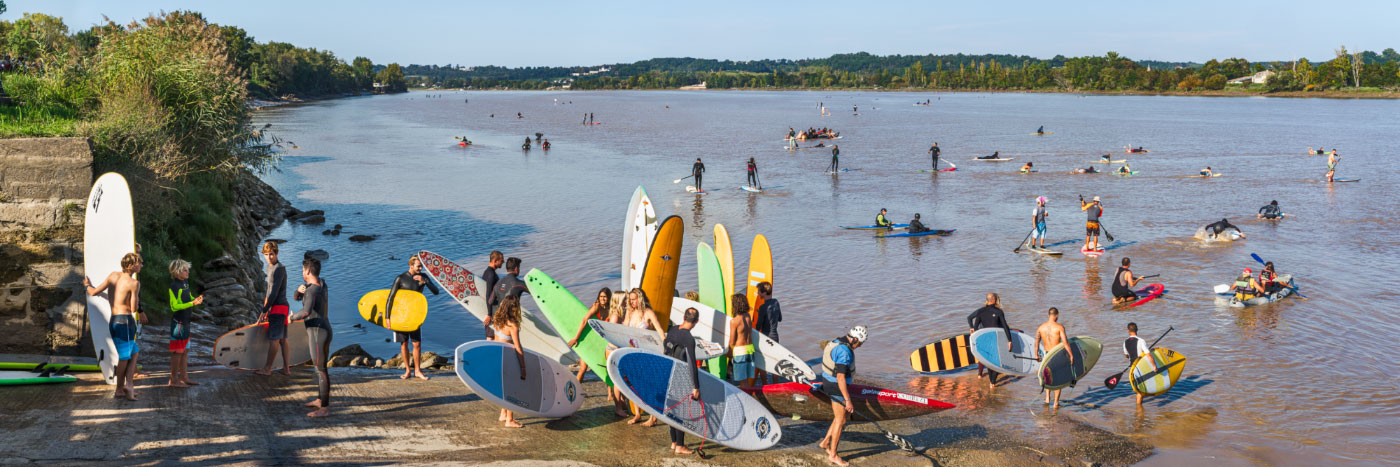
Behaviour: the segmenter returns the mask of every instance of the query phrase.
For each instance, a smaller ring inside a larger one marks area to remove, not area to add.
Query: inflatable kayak
[[[1293,294],[1293,281],[1290,274],[1278,275],[1278,282],[1289,285],[1270,295],[1241,300],[1231,297],[1229,305],[1237,308],[1255,306],[1275,302]]]
[[[867,417],[877,420],[892,420],[920,416],[954,408],[953,404],[924,397],[881,388],[850,383],[847,388],[852,400],[853,408]],[[833,418],[829,396],[814,386],[803,383],[782,383],[742,389],[778,416],[818,421],[829,421]],[[861,417],[853,417],[851,421],[858,422],[866,421]]]
[[[1165,291],[1164,285],[1158,283],[1154,283],[1136,291],[1138,297],[1135,301],[1130,302],[1123,306],[1125,308],[1135,307],[1154,300],[1162,295]]]
[[[915,237],[933,235],[948,235],[953,233],[956,229],[943,230],[933,229],[925,232],[913,233],[906,232],[890,234],[877,234],[876,237],[884,238],[893,237]]]

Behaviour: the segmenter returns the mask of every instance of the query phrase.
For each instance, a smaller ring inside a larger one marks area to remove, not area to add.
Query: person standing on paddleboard
[[[754,358],[755,346],[752,340],[753,328],[753,321],[745,294],[737,293],[732,295],[730,301],[731,315],[729,327],[729,342],[726,343],[732,356],[732,370],[731,379],[736,385],[743,381],[743,387],[754,387],[755,373],[755,365]]]
[[[1130,365],[1137,361],[1138,357],[1150,355],[1150,350],[1145,340],[1137,335],[1138,328],[1136,323],[1128,323],[1127,328],[1129,335],[1125,340],[1123,348]],[[1142,407],[1143,393],[1136,393],[1136,403],[1138,407]]]
[[[492,290],[488,303],[488,314],[485,324],[494,332],[495,328],[492,324],[494,311],[505,298],[514,297],[518,301],[521,294],[528,291],[525,282],[519,278],[520,258],[511,257],[505,260],[506,275],[500,279]]]
[[[329,416],[330,394],[330,380],[327,366],[333,333],[327,308],[328,300],[326,284],[320,277],[321,262],[314,258],[305,258],[302,265],[302,277],[304,282],[295,292],[294,299],[302,301],[303,309],[291,317],[292,320],[304,320],[311,354],[318,379],[318,398],[304,405],[318,409],[306,415],[312,418]]]
[[[261,375],[270,375],[279,349],[283,358],[283,367],[281,371],[284,375],[290,375],[289,350],[286,334],[288,322],[289,306],[286,296],[286,284],[287,278],[285,268],[278,260],[279,247],[275,242],[269,241],[264,243],[262,252],[267,262],[266,271],[266,292],[263,303],[262,313],[258,320],[267,324],[266,336],[269,342],[269,349],[264,367],[255,372]]]
[[[1103,215],[1103,210],[1099,196],[1094,196],[1091,202],[1086,203],[1081,195],[1081,210],[1087,213],[1086,223],[1086,232],[1085,249],[1092,251],[1101,251],[1098,241],[1100,230],[1099,218]]]
[[[839,145],[832,144],[832,157],[830,165],[828,171],[834,173],[839,171]]]
[[[1048,211],[1046,205],[1048,202],[1047,198],[1043,196],[1036,197],[1037,206],[1033,211],[1033,231],[1031,235],[1030,248],[1044,249],[1044,243],[1047,227],[1046,220],[1048,217]],[[1037,241],[1039,241],[1039,245],[1037,248]]]
[[[1034,348],[1050,350],[1060,344],[1069,345],[1064,327],[1058,323],[1059,310],[1052,306],[1047,313],[1048,317],[1046,322],[1042,323],[1037,330]],[[1059,401],[1060,389],[1046,391],[1045,403],[1050,404],[1053,396],[1053,408],[1059,408]],[[1067,348],[1065,353],[1068,357],[1070,368],[1074,368],[1074,354]]]
[[[747,182],[749,187],[759,187],[757,177],[757,168],[755,158],[751,157],[747,164]]]
[[[691,331],[698,321],[699,311],[691,306],[684,311],[682,321],[668,331],[663,342],[663,350],[666,355],[685,363],[684,367],[689,369],[682,373],[692,390],[690,394],[691,400],[700,401],[700,392],[698,386],[698,372],[695,351],[695,339]],[[684,432],[674,427],[670,428],[671,447],[675,455],[688,455],[694,452],[685,447]]]
[[[132,252],[124,255],[120,261],[121,271],[112,271],[95,287],[87,276],[82,279],[88,296],[96,296],[110,289],[107,298],[111,304],[111,316],[109,324],[109,331],[117,352],[117,363],[114,369],[116,381],[114,399],[123,397],[132,401],[138,400],[134,391],[134,376],[136,369],[135,361],[139,348],[136,338],[137,320],[133,317],[139,305],[140,282],[134,277],[142,270],[143,262],[139,253]]]
[[[701,160],[698,156],[692,167],[692,176],[695,180],[696,192],[703,192],[702,180],[703,174],[705,171],[705,167]]]
[[[1333,178],[1336,166],[1338,164],[1341,157],[1334,148],[1329,154],[1327,163],[1328,169],[1326,176],[1329,183],[1333,182]]]
[[[938,161],[941,154],[941,150],[939,147],[937,142],[933,142],[932,147],[928,150],[928,154],[931,156],[932,168],[934,172],[938,172]]]
[[[999,296],[995,293],[988,293],[983,307],[979,308],[966,318],[970,328],[969,334],[981,329],[998,327],[1003,329],[1006,335],[1008,343],[1008,351],[1011,351],[1014,340],[1009,326],[1006,321],[1004,313],[1000,306]],[[995,389],[998,373],[987,368],[979,363],[979,377],[986,373],[990,386]]]
[[[1130,270],[1130,258],[1124,257],[1121,261],[1121,265],[1116,272],[1114,280],[1111,286],[1111,290],[1113,295],[1113,302],[1115,305],[1135,301],[1138,297],[1133,288],[1143,279],[1135,276]]]
[[[819,445],[828,452],[828,462],[840,466],[850,465],[837,454],[840,440],[847,422],[847,415],[855,411],[848,391],[855,373],[854,351],[862,346],[867,339],[868,332],[866,326],[855,326],[848,331],[847,335],[835,339],[824,348],[822,360],[823,372],[819,375],[822,391],[830,398],[833,415],[833,420],[825,436]]]
[[[408,271],[396,277],[391,286],[384,309],[385,321],[388,322],[392,314],[395,297],[399,290],[410,290],[421,293],[426,286],[435,296],[440,293],[439,289],[422,274],[422,265],[417,255],[410,257]],[[421,371],[420,365],[421,353],[421,328],[406,332],[396,331],[394,335],[394,341],[401,343],[401,353],[405,371],[401,379],[409,378],[410,374],[419,379],[428,379]],[[410,341],[413,351],[411,360],[409,352]]]
[[[779,342],[778,326],[782,318],[779,302],[772,297],[772,283],[766,281],[758,284],[757,289],[757,296],[760,304],[755,314],[754,329],[771,339],[776,343]],[[767,384],[767,374],[762,370],[757,370],[759,385]]]

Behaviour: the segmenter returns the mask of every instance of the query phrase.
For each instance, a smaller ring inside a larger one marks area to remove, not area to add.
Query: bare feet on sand
[[[850,465],[848,463],[837,456],[828,456],[827,462],[840,467],[846,467]]]
[[[415,374],[415,377],[422,380],[428,380],[429,378],[420,372],[419,372]]]
[[[308,417],[316,418],[325,417],[329,416],[329,409],[324,407],[307,414]]]
[[[321,407],[321,403],[319,398],[311,401],[303,405],[306,407]]]
[[[504,424],[505,427],[516,428],[521,428],[524,426],[518,422],[518,421],[513,420],[509,420],[511,421],[506,421]]]
[[[289,368],[284,368],[279,371],[284,375],[289,376],[291,375],[291,372]]]
[[[187,388],[190,386],[180,381],[176,381],[168,384],[168,387],[177,388]]]
[[[411,376],[411,372],[406,371],[403,375],[400,376],[400,379],[407,379]]]
[[[655,426],[656,422],[657,421],[655,417],[649,417],[649,418],[646,422],[642,424],[642,426],[647,427],[651,427]]]
[[[268,368],[262,368],[264,369],[255,370],[255,374],[266,376],[272,375],[271,374],[271,370]]]
[[[686,455],[693,454],[693,451],[683,446],[676,446],[673,450],[675,454],[680,455]]]
[[[187,385],[188,385],[192,386],[201,384],[191,379],[186,378],[182,381]]]

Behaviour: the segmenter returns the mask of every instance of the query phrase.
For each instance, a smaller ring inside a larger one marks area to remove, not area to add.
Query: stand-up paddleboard
[[[1081,247],[1080,251],[1084,256],[1091,257],[1097,257],[1103,254],[1105,250],[1101,247],[1097,249],[1089,249],[1087,245]]]
[[[40,364],[31,366],[27,371],[0,371],[0,385],[21,385],[66,383],[77,381],[76,377],[64,374],[69,370],[68,365],[49,365]]]
[[[1053,132],[1044,132],[1040,133],[1029,133],[1032,135],[1042,136],[1047,135],[1051,135],[1055,133]]]
[[[754,187],[745,185],[746,186],[740,186],[739,189],[747,192],[756,193],[762,193],[763,189],[758,187]]]
[[[1132,171],[1126,172],[1116,171],[1112,173],[1114,173],[1120,176],[1131,176],[1140,173],[1140,171]]]
[[[488,305],[485,297],[486,285],[484,281],[464,268],[432,252],[420,251],[418,255],[425,272],[435,281],[464,308],[471,314],[484,322],[488,315]],[[522,316],[519,333],[522,345],[526,348],[546,356],[566,366],[578,363],[579,358],[567,344],[539,314],[525,310],[522,300]]]
[[[1021,376],[1028,376],[1034,373],[1038,367],[1040,355],[1033,336],[1020,331],[1011,330],[1011,350],[1007,348],[1008,339],[1006,330],[1001,328],[987,328],[976,331],[970,335],[972,353],[977,362],[999,373]]]
[[[268,324],[263,323],[242,327],[228,332],[216,339],[213,348],[213,359],[218,363],[231,368],[253,370],[261,369],[266,365],[270,343],[267,337]],[[286,326],[286,339],[288,346],[288,360],[291,365],[298,365],[309,361],[313,358],[310,352],[304,320],[294,320]],[[281,368],[282,363],[280,347],[273,363],[273,369]]]
[[[1124,305],[1124,308],[1128,308],[1135,307],[1154,300],[1162,295],[1165,291],[1164,285],[1159,283],[1153,283],[1136,291],[1138,298]]]
[[[620,382],[616,386],[625,396],[654,417],[684,432],[736,449],[749,451],[766,449],[776,445],[781,437],[781,429],[775,418],[762,404],[741,390],[705,372],[696,372],[700,397],[698,401],[690,397],[697,384],[690,379],[693,366],[663,355],[633,348],[623,348],[613,352],[609,359],[609,370],[614,380]]]
[[[644,189],[640,186],[635,190],[630,203],[624,228],[621,273],[622,287],[621,291],[625,292],[640,286],[648,251],[657,231],[657,220],[654,208]]]
[[[719,263],[725,297],[725,312],[732,315],[733,311],[729,309],[728,298],[736,292],[734,286],[735,280],[733,250],[727,230],[722,224],[716,224],[713,230],[714,240],[714,253]]]
[[[904,237],[915,237],[935,235],[940,236],[950,235],[956,231],[956,229],[950,229],[944,230],[936,229],[932,229],[924,232],[914,233],[907,232],[895,233],[877,234],[876,237],[879,238]]]
[[[968,334],[963,334],[937,341],[919,348],[910,354],[911,367],[916,371],[927,372],[938,372],[959,369],[975,364],[976,359],[972,352]]]
[[[1066,352],[1067,346],[1063,343],[1047,351],[1037,371],[1038,378],[1043,388],[1051,390],[1059,389],[1075,384],[1091,370],[1099,358],[1102,348],[1101,343],[1092,337],[1081,336],[1070,338],[1068,344],[1069,352],[1073,352],[1074,362],[1070,363],[1069,356]]]
[[[1340,182],[1358,182],[1361,180],[1359,179],[1334,179],[1332,182],[1342,183]],[[1321,182],[1327,183],[1326,179]]]
[[[123,256],[134,251],[134,225],[131,195],[126,180],[118,173],[106,173],[97,179],[92,188],[87,202],[84,225],[84,275],[96,286],[112,272],[121,271],[120,261]],[[112,314],[112,297],[113,289],[109,289],[95,296],[86,296],[88,322],[96,356],[107,384],[116,384],[115,369],[118,362],[118,351],[110,333],[110,322]]]
[[[714,252],[708,244],[702,242],[697,245],[698,292],[700,303],[708,306],[727,316],[732,315],[728,308],[727,294],[723,282],[723,275],[720,263]],[[722,379],[728,378],[728,368],[729,360],[728,356],[721,356],[717,362],[708,366],[711,373]],[[727,338],[720,344],[727,346],[729,342]]]
[[[771,250],[765,236],[759,233],[754,239],[750,254],[746,293],[746,297],[749,303],[751,312],[756,313],[759,307],[763,302],[758,296],[758,285],[763,282],[773,283],[773,262]]]
[[[1037,248],[1031,247],[1027,249],[1037,254],[1045,255],[1050,256],[1059,256],[1063,254],[1063,252],[1059,251],[1050,250],[1042,248]]]
[[[637,348],[664,354],[664,339],[658,336],[656,331],[643,329],[595,319],[590,319],[587,324],[593,332],[600,336],[615,348]],[[697,360],[708,360],[725,354],[723,347],[719,344],[696,337],[695,342],[696,346],[695,353]]]
[[[707,194],[707,191],[699,190],[695,186],[687,185],[685,188],[687,192],[688,192],[700,195]]]
[[[1290,273],[1277,276],[1277,282],[1289,285],[1268,296],[1261,296],[1243,300],[1236,299],[1230,294],[1230,301],[1229,305],[1232,307],[1243,307],[1256,306],[1274,302],[1282,299],[1293,294],[1294,290],[1292,277]]]
[[[797,355],[761,333],[753,331],[751,341],[755,347],[754,359],[755,368],[797,382],[816,380],[816,373]],[[699,320],[691,332],[695,337],[727,346],[729,341],[729,317],[707,305],[682,298],[674,298],[671,310],[671,320],[679,322],[686,308],[693,307],[699,311]]]
[[[589,308],[553,279],[538,269],[532,269],[525,276],[526,285],[530,295],[537,305],[541,313],[566,342],[574,337],[575,333],[589,317]],[[572,350],[588,365],[590,370],[605,383],[611,386],[611,381],[604,366],[606,362],[605,352],[608,342],[585,326]]]
[[[978,158],[974,158],[970,160],[977,161],[983,161],[1000,162],[1009,161],[1015,158],[994,158],[988,159]]]
[[[363,296],[359,301],[357,307],[362,318],[371,323],[393,331],[410,332],[419,329],[425,320],[427,309],[427,299],[422,293],[411,290],[399,290],[395,295],[394,306],[386,318],[387,302],[390,290],[384,289],[370,292]]]
[[[572,373],[552,358],[533,351],[522,344],[525,367],[523,380],[519,356],[511,344],[484,340],[465,343],[456,348],[454,366],[461,381],[480,397],[502,408],[527,415],[550,418],[566,417],[575,413],[581,408],[583,398]]]
[[[907,229],[910,224],[893,224],[888,227],[875,225],[857,226],[842,226],[839,228],[850,230],[868,230]]]
[[[670,316],[667,312],[670,308],[674,297],[684,233],[684,222],[679,216],[671,215],[661,222],[654,240],[648,251],[647,260],[640,287],[645,293],[663,330],[669,328]]]
[[[951,168],[934,170],[919,170],[918,173],[927,173],[948,172],[955,171],[957,170],[956,166]]]
[[[1128,161],[1126,159],[1118,160],[1106,160],[1100,159],[1093,161],[1089,161],[1089,163],[1124,163]]]
[[[925,397],[877,387],[848,383],[847,388],[854,410],[871,419],[879,421],[916,417],[954,408],[953,404]],[[830,396],[806,383],[780,383],[742,389],[778,416],[815,421],[831,421],[833,416]],[[861,417],[852,417],[851,422],[857,423],[867,421]]]
[[[1147,395],[1155,395],[1163,393],[1170,389],[1178,380],[1184,369],[1186,357],[1168,348],[1159,347],[1152,350],[1149,355],[1140,356],[1133,364],[1130,371],[1131,377],[1130,381],[1132,389],[1137,393]]]

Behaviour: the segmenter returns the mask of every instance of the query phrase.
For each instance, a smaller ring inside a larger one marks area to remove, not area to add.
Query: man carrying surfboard
[[[318,409],[306,415],[315,418],[329,416],[330,394],[330,382],[327,364],[329,359],[330,345],[333,335],[327,307],[328,302],[326,284],[320,277],[321,262],[314,258],[306,258],[302,264],[302,276],[304,283],[295,291],[294,298],[302,301],[303,309],[292,316],[292,320],[304,320],[313,363],[318,377],[318,398],[304,405]]]
[[[703,174],[705,171],[705,167],[701,160],[698,156],[692,167],[692,176],[695,180],[696,192],[703,192],[702,180]]]
[[[1042,323],[1037,330],[1034,348],[1053,349],[1058,345],[1064,344],[1068,345],[1065,328],[1057,322],[1059,313],[1057,308],[1051,306],[1047,313],[1048,317],[1046,322]],[[1058,408],[1060,389],[1046,391],[1045,404],[1051,404],[1053,396],[1053,408]],[[1069,360],[1070,367],[1073,368],[1074,358],[1074,353],[1067,348],[1066,354]]]
[[[1137,334],[1138,329],[1136,323],[1130,323],[1126,326],[1129,334],[1124,343],[1124,353],[1130,364],[1136,361],[1138,357],[1145,356],[1150,354],[1150,350],[1144,339],[1140,338]],[[1142,407],[1143,394],[1136,391],[1136,405]]]
[[[1121,265],[1116,272],[1114,280],[1111,286],[1111,290],[1113,294],[1113,302],[1115,305],[1132,301],[1138,298],[1137,293],[1132,289],[1144,278],[1136,276],[1129,270],[1130,264],[1130,258],[1124,257],[1121,261]]]
[[[698,384],[699,380],[695,350],[695,339],[690,330],[695,326],[699,318],[699,313],[696,308],[691,307],[684,310],[682,322],[668,331],[663,342],[663,349],[665,354],[684,363],[688,371],[683,373],[692,389],[690,396],[693,400],[700,401],[700,395]],[[670,427],[671,449],[678,455],[688,455],[694,452],[685,447],[684,432],[674,427]]]
[[[1086,233],[1085,250],[1102,251],[1098,243],[1098,239],[1100,231],[1099,219],[1103,212],[1099,196],[1094,196],[1091,202],[1086,203],[1081,195],[1081,211],[1086,212]]]
[[[384,309],[386,323],[392,315],[394,302],[398,290],[410,290],[421,293],[426,286],[435,296],[440,293],[439,289],[422,275],[422,266],[418,256],[414,255],[408,261],[409,267],[408,271],[396,277],[391,286]],[[396,331],[393,339],[401,344],[401,353],[405,371],[400,379],[408,379],[411,373],[418,379],[428,379],[421,371],[420,365],[421,351],[421,327],[412,331],[404,332]],[[410,340],[413,348],[412,360],[410,359],[409,350]]]
[[[1012,351],[1014,339],[1005,318],[1004,312],[999,308],[1000,302],[997,293],[988,293],[983,307],[979,308],[966,318],[970,328],[970,333],[985,328],[998,327],[1004,329],[1007,337],[1008,351]],[[986,368],[979,363],[979,377],[986,373],[991,387],[995,388],[998,373]]]
[[[111,301],[111,315],[109,329],[118,353],[117,358],[118,362],[114,371],[116,379],[114,398],[124,397],[132,402],[137,400],[134,390],[135,359],[140,350],[136,338],[136,320],[134,316],[138,307],[140,284],[135,277],[143,267],[142,260],[139,254],[132,252],[124,255],[120,261],[121,271],[112,271],[95,287],[87,276],[82,279],[88,296],[96,296],[110,289],[106,298]]]
[[[860,348],[867,339],[867,328],[863,326],[855,326],[844,336],[835,339],[824,348],[822,360],[821,389],[830,397],[833,416],[831,425],[819,446],[827,451],[829,463],[844,467],[850,465],[837,454],[839,443],[847,421],[847,415],[855,411],[848,390],[855,372],[854,350]]]
[[[266,292],[263,303],[262,313],[257,322],[266,322],[269,349],[264,367],[255,372],[261,375],[270,375],[279,347],[283,358],[282,374],[290,376],[290,353],[286,335],[288,322],[289,306],[286,296],[286,269],[278,260],[279,247],[275,242],[266,241],[261,249],[267,262],[266,271]]]

